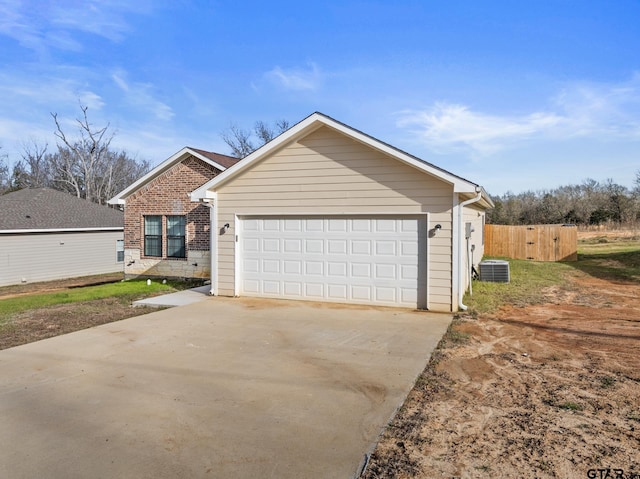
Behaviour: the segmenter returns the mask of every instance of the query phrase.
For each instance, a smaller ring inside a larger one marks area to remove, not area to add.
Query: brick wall
[[[140,271],[140,265],[126,265],[135,258],[144,259],[144,215],[163,215],[163,231],[166,230],[166,215],[186,215],[186,259],[166,258],[166,241],[163,241],[163,258],[147,258],[156,265],[155,270],[163,270],[157,267],[157,261],[179,261],[188,262],[197,258],[202,261],[202,254],[194,253],[209,251],[209,235],[210,227],[208,207],[198,203],[191,202],[188,194],[217,175],[220,171],[197,158],[190,156],[144,186],[126,199],[124,229],[125,250],[139,250],[131,259],[125,258],[125,274],[145,274]]]

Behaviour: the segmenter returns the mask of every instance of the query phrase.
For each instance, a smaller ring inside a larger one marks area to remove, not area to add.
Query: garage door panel
[[[418,269],[417,265],[400,265],[400,278],[406,280],[418,280]]]
[[[400,241],[400,254],[403,256],[408,256],[412,257],[418,254],[418,241]]]
[[[324,292],[325,290],[325,285],[321,283],[317,283],[305,282],[304,287],[305,297],[312,299],[323,299],[325,296]]]
[[[393,233],[397,232],[398,226],[398,221],[394,219],[379,219],[374,222],[375,227],[373,231],[384,233]]]
[[[397,303],[396,288],[390,287],[385,287],[375,286],[375,301],[383,303]]]
[[[265,219],[261,221],[261,226],[262,227],[257,230],[268,231],[274,231],[276,232],[280,230],[280,220],[276,219]],[[244,223],[243,226],[244,228]]]
[[[400,290],[401,297],[401,301],[404,303],[410,303],[417,302],[418,300],[417,294],[417,290],[413,289],[404,289],[404,288]]]
[[[249,294],[259,294],[260,292],[260,283],[258,280],[246,279],[243,282],[244,293]]]
[[[347,292],[347,284],[328,284],[327,291],[328,291],[327,295],[328,299],[345,301],[348,299]]]
[[[378,255],[396,256],[396,250],[397,250],[395,241],[381,240],[375,242],[375,253]]]
[[[324,254],[324,240],[320,239],[305,239],[304,242],[304,252],[307,254]]]
[[[324,223],[325,223],[323,219],[306,219],[304,223],[304,225],[305,231],[312,232],[323,232],[324,230]]]
[[[375,279],[392,280],[397,279],[396,274],[396,269],[397,269],[395,264],[375,264]]]
[[[324,274],[324,262],[320,261],[304,261],[305,275],[321,276],[325,275]]]
[[[343,255],[347,253],[347,241],[343,239],[336,239],[332,240],[327,240],[327,250],[328,254],[333,255]]]
[[[249,238],[244,242],[243,243],[243,251],[248,253],[255,252],[259,252],[260,250],[260,240],[257,238]]]
[[[283,228],[285,232],[301,232],[302,230],[302,220],[300,219],[285,219],[283,223]]]
[[[347,262],[327,262],[327,275],[329,278],[342,277],[347,277]]]
[[[371,273],[372,265],[369,263],[355,263],[351,262],[351,278],[367,279],[371,277]]]
[[[426,292],[426,281],[423,277],[426,273],[426,225],[424,219],[410,218],[300,218],[257,218],[243,219],[241,231],[241,294],[262,296],[416,307],[424,303]]]
[[[284,285],[284,294],[288,296],[291,296],[302,297],[302,284],[299,282],[285,282]]]
[[[367,240],[351,240],[351,254],[358,255],[367,255],[367,256],[371,254],[371,241]]]
[[[287,254],[290,253],[302,253],[302,239],[285,239],[283,247],[283,253]]]
[[[351,286],[351,294],[350,299],[361,302],[370,302],[372,299],[372,288],[369,286]]]
[[[347,219],[339,219],[333,218],[327,220],[327,227],[328,225],[327,232],[347,232]]]
[[[284,266],[283,271],[285,274],[298,275],[302,275],[302,266],[303,260],[287,260],[283,262]]]
[[[264,238],[262,241],[262,251],[270,253],[279,253],[281,250],[281,243],[279,239],[268,238]]]
[[[260,268],[260,261],[257,259],[247,259],[244,261],[244,265],[243,272],[246,273],[258,273],[261,271]]]
[[[371,220],[369,219],[354,219],[352,222],[352,231],[355,232],[371,232]]]

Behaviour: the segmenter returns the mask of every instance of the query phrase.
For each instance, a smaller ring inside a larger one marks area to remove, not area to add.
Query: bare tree
[[[79,138],[71,139],[63,129],[56,113],[51,114],[54,120],[56,127],[55,135],[58,139],[57,152],[47,156],[53,184],[59,189],[67,191],[81,198],[85,198],[96,203],[105,204],[108,199],[137,179],[149,170],[150,164],[146,161],[138,161],[130,157],[124,152],[119,152],[112,150],[110,145],[114,135],[108,132],[109,125],[101,128],[95,128],[90,124],[87,113],[88,107],[81,106],[82,117],[76,120],[79,134]]]
[[[251,131],[242,129],[233,123],[231,126],[221,134],[222,138],[231,149],[231,155],[237,158],[243,158],[247,156],[255,150],[255,148],[251,140],[252,135]]]
[[[231,149],[231,155],[238,158],[244,158],[263,145],[267,143],[286,130],[290,127],[288,120],[277,120],[272,126],[263,121],[257,121],[254,126],[253,131],[240,128],[235,124],[231,124],[228,129],[221,134],[222,138]]]
[[[7,154],[0,154],[0,194],[3,194],[9,190],[11,186],[10,182],[9,173],[9,169],[7,163]]]
[[[52,178],[51,168],[49,155],[47,152],[48,144],[41,144],[33,139],[22,144],[22,159],[15,164],[13,170],[12,179],[13,187],[18,189],[25,188],[30,188],[47,187],[51,186]]]

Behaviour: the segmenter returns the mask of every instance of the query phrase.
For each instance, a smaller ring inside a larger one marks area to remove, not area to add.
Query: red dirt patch
[[[470,337],[457,346],[439,351],[410,394],[405,404],[384,434],[373,455],[364,477],[371,478],[393,477],[530,478],[588,478],[592,469],[612,468],[610,477],[616,477],[613,469],[623,470],[625,475],[640,474],[640,303],[640,285],[636,283],[612,283],[582,274],[570,280],[571,284],[547,290],[547,303],[522,308],[506,306],[493,315],[458,321],[453,329],[454,338]]]

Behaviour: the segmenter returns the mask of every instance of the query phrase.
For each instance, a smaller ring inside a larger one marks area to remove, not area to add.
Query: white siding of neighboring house
[[[27,283],[123,271],[123,262],[117,262],[116,242],[123,239],[123,230],[118,231],[47,233],[29,234],[0,234],[0,286],[23,283]]]
[[[435,311],[451,311],[452,281],[452,186],[438,179],[376,151],[327,127],[323,127],[268,157],[217,190],[218,220],[219,226],[229,222],[231,229],[218,237],[218,295],[233,295],[235,291],[235,232],[233,228],[236,216],[251,215],[337,215],[360,214],[369,215],[390,214],[405,215],[430,213],[431,228],[438,223],[443,227],[429,242],[428,270],[429,308]]]

